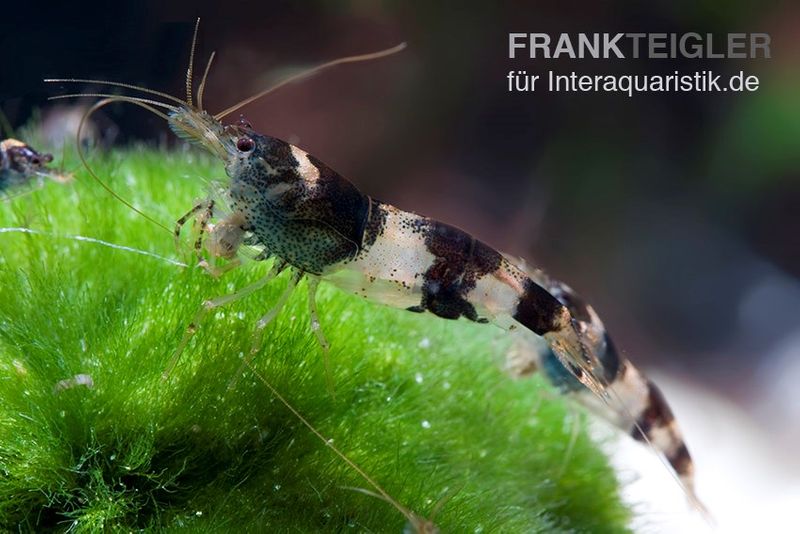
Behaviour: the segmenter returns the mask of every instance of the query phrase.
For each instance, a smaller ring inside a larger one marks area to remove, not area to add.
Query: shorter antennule
[[[199,110],[203,111],[203,99],[205,88],[206,83],[211,66],[213,61],[215,57],[216,52],[213,50],[209,58],[198,89],[197,98],[198,106]]]
[[[186,77],[186,95],[187,99],[186,102],[189,108],[193,107],[192,95],[193,71],[193,66],[200,21],[200,17],[198,17],[195,25],[190,53],[189,62]]]

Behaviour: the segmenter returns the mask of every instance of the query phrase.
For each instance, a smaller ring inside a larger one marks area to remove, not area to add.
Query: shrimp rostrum
[[[414,312],[431,314],[446,319],[464,319],[478,323],[491,323],[507,330],[524,330],[544,340],[550,351],[537,362],[547,376],[565,391],[580,391],[608,406],[618,401],[618,410],[606,410],[610,421],[664,453],[692,499],[692,462],[668,405],[654,384],[617,351],[597,315],[565,286],[537,270],[522,268],[487,244],[454,226],[383,203],[359,191],[354,185],[312,155],[298,147],[255,130],[245,118],[224,126],[222,119],[277,87],[263,91],[213,116],[202,109],[202,80],[196,106],[192,104],[190,67],[186,101],[150,90],[117,83],[92,81],[143,91],[162,99],[109,95],[92,109],[119,100],[135,103],[165,118],[174,133],[202,147],[221,160],[229,179],[223,188],[226,210],[218,211],[212,198],[200,203],[179,220],[176,235],[187,220],[196,215],[205,234],[205,248],[214,256],[233,259],[242,245],[256,246],[262,251],[255,259],[275,259],[267,276],[233,294],[206,301],[190,325],[169,366],[170,370],[207,311],[256,292],[281,271],[291,270],[290,283],[271,311],[259,320],[251,357],[259,350],[261,333],[302,278],[307,279],[312,328],[327,355],[327,344],[316,315],[315,293],[321,280],[371,301]],[[314,69],[386,55],[393,51],[341,59]],[[195,246],[201,247],[202,234]]]

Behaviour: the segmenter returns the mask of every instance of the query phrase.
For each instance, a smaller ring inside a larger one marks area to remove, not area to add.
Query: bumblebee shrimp
[[[610,404],[618,404],[615,414],[632,415],[633,423],[621,415],[613,422],[631,434],[632,426],[669,460],[673,468],[684,481],[688,495],[694,499],[691,483],[692,462],[663,395],[633,365],[617,353],[597,315],[564,285],[535,270],[521,268],[487,244],[454,226],[386,204],[365,194],[317,158],[298,147],[259,132],[244,118],[224,126],[221,119],[288,83],[334,65],[386,56],[403,46],[382,52],[338,59],[284,81],[213,115],[203,109],[202,98],[209,67],[200,82],[196,107],[192,100],[191,62],[187,74],[187,96],[185,101],[164,93],[120,83],[91,80],[51,80],[62,82],[89,82],[126,88],[154,96],[64,95],[105,97],[91,111],[115,101],[132,102],[164,118],[176,135],[197,144],[221,160],[229,180],[223,187],[224,211],[212,197],[200,202],[179,219],[174,232],[177,237],[183,224],[196,216],[201,233],[194,246],[200,251],[204,243],[213,257],[236,260],[237,252],[245,245],[260,248],[257,260],[275,259],[267,276],[231,294],[206,301],[187,329],[165,373],[169,374],[203,318],[214,309],[257,292],[284,270],[291,272],[288,286],[270,311],[259,320],[251,350],[244,360],[244,368],[259,351],[264,328],[277,314],[301,279],[307,279],[311,327],[323,350],[328,369],[328,345],[317,318],[315,295],[321,280],[370,301],[418,313],[430,313],[443,319],[465,319],[478,323],[490,323],[507,330],[522,329],[545,340],[553,357],[542,364],[549,378],[569,391],[582,391]]]
[[[0,141],[0,192],[8,198],[12,198],[25,192],[12,194],[10,192],[22,187],[30,186],[35,181],[40,188],[43,184],[43,179],[48,178],[62,183],[68,181],[71,177],[47,166],[54,160],[51,154],[40,153],[25,143],[13,138]]]

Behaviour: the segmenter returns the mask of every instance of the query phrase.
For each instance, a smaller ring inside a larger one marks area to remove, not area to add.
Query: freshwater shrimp
[[[53,155],[44,153],[40,153],[25,143],[13,138],[0,141],[0,192],[10,198],[19,195],[6,193],[22,187],[29,186],[35,183],[38,187],[42,187],[44,178],[49,178],[61,182],[69,181],[70,176],[48,167],[53,160]]]
[[[617,352],[597,314],[565,285],[536,270],[522,268],[487,244],[454,226],[386,204],[359,191],[353,184],[303,149],[259,132],[243,117],[229,125],[221,120],[282,86],[335,65],[386,56],[401,49],[403,45],[383,52],[338,59],[292,77],[213,115],[203,108],[202,97],[213,54],[200,81],[196,106],[192,99],[193,44],[186,81],[186,101],[162,92],[121,83],[97,80],[61,79],[46,81],[102,84],[147,93],[147,97],[98,93],[65,95],[56,98],[83,96],[104,97],[85,115],[119,100],[135,104],[165,119],[175,134],[200,146],[222,161],[229,181],[221,187],[221,201],[210,197],[195,205],[175,223],[174,236],[179,237],[182,226],[194,216],[201,231],[194,248],[209,251],[213,258],[234,260],[243,246],[259,248],[255,260],[275,260],[267,276],[233,293],[205,301],[187,329],[164,373],[168,376],[204,317],[214,309],[257,292],[283,271],[290,271],[289,284],[268,313],[258,321],[252,347],[241,367],[247,367],[260,349],[263,332],[302,279],[308,280],[308,302],[312,329],[324,353],[327,371],[329,346],[317,316],[315,294],[322,281],[370,301],[418,313],[430,313],[443,319],[464,319],[478,323],[490,323],[508,331],[521,329],[546,341],[550,352],[538,362],[548,377],[566,392],[580,391],[615,407],[615,424],[664,454],[682,481],[688,497],[698,505],[692,486],[693,464],[668,405],[656,386]],[[162,226],[112,192],[120,200],[158,225]]]

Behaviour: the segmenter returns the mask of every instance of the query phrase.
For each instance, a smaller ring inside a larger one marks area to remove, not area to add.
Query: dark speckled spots
[[[364,226],[362,244],[363,247],[368,248],[372,246],[375,242],[383,233],[387,218],[387,213],[381,202],[380,202],[368,196],[369,202],[368,216]]]
[[[370,206],[370,198],[358,191],[353,185],[312,156],[297,156],[305,161],[298,161],[291,145],[281,140],[249,132],[256,145],[252,153],[238,165],[231,181],[231,195],[235,206],[245,217],[248,230],[252,229],[260,244],[273,254],[284,259],[292,265],[310,273],[321,274],[327,266],[354,258],[360,249]],[[305,157],[318,172],[309,173]]]
[[[473,240],[473,246],[469,262],[468,262],[464,277],[464,283],[471,289],[475,287],[477,280],[486,275],[495,271],[501,266],[503,259],[501,255],[492,248],[481,241],[477,240]]]
[[[409,224],[411,232],[421,232],[425,233],[425,246],[436,258],[424,274],[422,290],[423,294],[420,306],[443,318],[454,319],[461,317],[474,321],[486,322],[478,316],[474,306],[466,299],[466,295],[474,288],[478,279],[494,271],[501,265],[502,257],[496,251],[459,229],[437,221],[423,219]]]
[[[319,170],[319,177],[315,183],[308,184],[307,195],[297,210],[300,216],[306,216],[310,219],[320,221],[334,228],[341,235],[360,249],[371,203],[370,197],[361,193],[355,186],[313,156],[307,155],[309,162]]]

